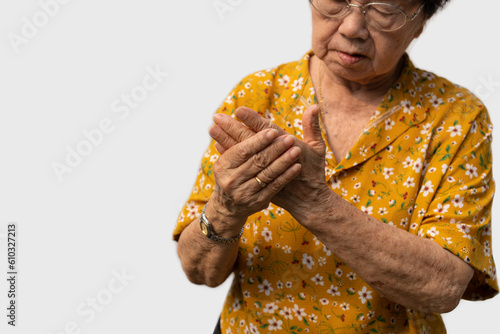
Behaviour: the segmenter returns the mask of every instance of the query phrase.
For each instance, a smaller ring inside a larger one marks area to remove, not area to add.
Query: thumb
[[[302,121],[304,142],[312,146],[314,150],[321,154],[325,154],[324,153],[326,146],[322,137],[321,129],[320,125],[319,116],[320,109],[318,105],[314,105],[308,108],[307,108],[303,115]]]

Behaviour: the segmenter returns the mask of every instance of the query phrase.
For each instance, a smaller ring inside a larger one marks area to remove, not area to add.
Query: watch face
[[[205,224],[202,222],[200,222],[201,229],[203,234],[206,236],[208,236],[208,229],[206,225],[207,224]]]

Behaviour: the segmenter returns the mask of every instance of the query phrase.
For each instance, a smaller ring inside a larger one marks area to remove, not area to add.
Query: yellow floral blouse
[[[416,69],[405,54],[406,64],[397,82],[389,91],[356,143],[342,161],[337,162],[329,148],[326,157],[326,177],[330,188],[355,207],[385,223],[425,238],[429,238],[468,263],[475,269],[475,275],[464,297],[468,299],[487,299],[498,293],[497,277],[491,249],[491,208],[494,191],[491,146],[492,127],[487,110],[469,91],[431,73]],[[271,204],[267,209],[250,216],[239,244],[239,254],[234,272],[235,277],[222,311],[221,324],[224,333],[446,333],[441,315],[423,313],[394,303],[380,295],[282,208]],[[231,92],[217,112],[232,115],[238,106],[250,107],[298,138],[302,138],[302,114],[306,107],[318,102],[308,70],[310,51],[301,60],[247,76]],[[212,167],[219,155],[212,142],[205,154],[193,190],[180,215],[174,233],[175,241],[184,228],[198,216],[211,195],[214,183]]]

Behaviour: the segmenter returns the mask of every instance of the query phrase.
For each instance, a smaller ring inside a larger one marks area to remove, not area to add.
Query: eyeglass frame
[[[415,13],[413,13],[411,17],[403,10],[391,4],[385,3],[373,2],[362,5],[357,5],[350,2],[352,0],[345,0],[347,4],[347,10],[341,15],[335,15],[327,14],[319,10],[313,3],[314,0],[309,0],[311,6],[321,14],[326,17],[333,18],[341,18],[347,15],[352,7],[355,7],[361,9],[363,14],[363,17],[366,23],[380,31],[385,32],[392,32],[401,29],[406,23],[414,20],[418,16],[425,5],[425,3],[421,5]],[[377,27],[372,24],[367,20],[365,7],[366,7],[372,5],[380,5],[389,6],[394,8],[404,14],[406,18],[404,22],[400,27],[390,30],[381,29]]]

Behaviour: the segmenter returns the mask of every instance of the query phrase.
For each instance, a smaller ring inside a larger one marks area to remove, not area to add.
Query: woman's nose
[[[352,39],[358,38],[363,39],[367,39],[369,34],[368,29],[368,25],[364,18],[363,10],[360,5],[352,4],[349,4],[350,8],[347,14],[340,19],[339,32],[346,37]]]

